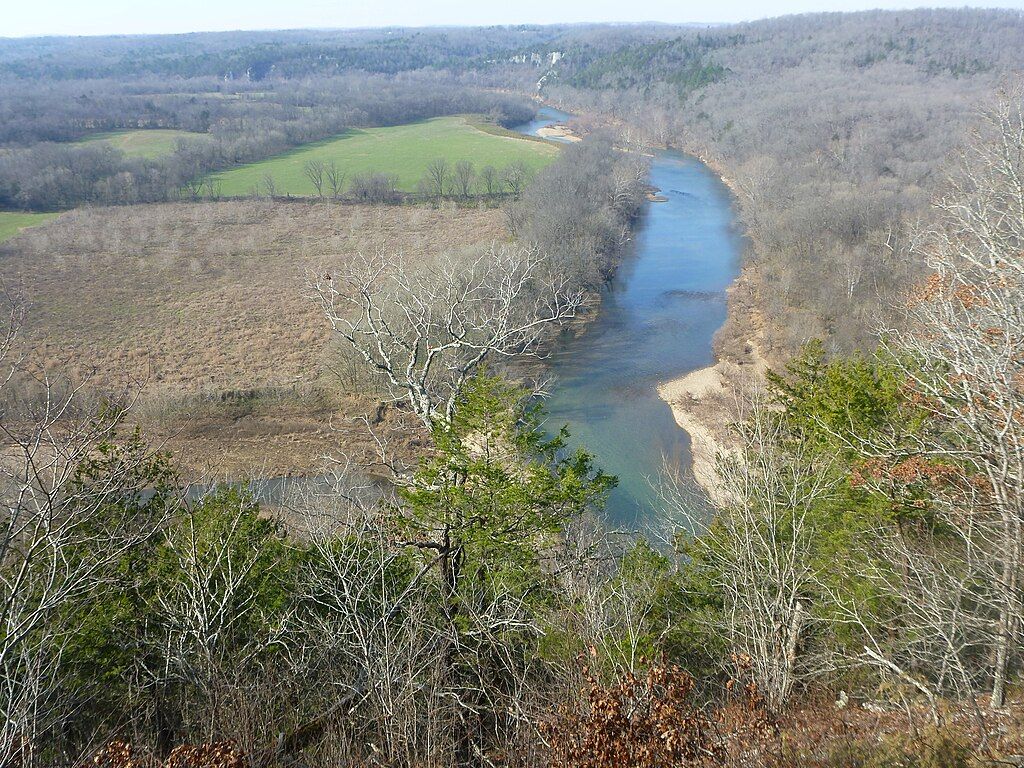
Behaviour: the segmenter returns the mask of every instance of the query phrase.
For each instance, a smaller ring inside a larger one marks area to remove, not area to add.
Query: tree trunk
[[[787,638],[783,676],[780,682],[779,699],[777,703],[778,709],[785,703],[791,691],[793,685],[797,648],[804,611],[803,603],[798,600],[795,604],[791,619]]]
[[[990,701],[990,709],[996,709],[1002,708],[1005,702],[1005,690],[1009,653],[1009,624],[1010,618],[1005,607],[1001,613],[998,625],[999,629],[996,646],[996,655],[992,693]]]
[[[1017,616],[1017,595],[1021,550],[1019,522],[1014,514],[1004,512],[1004,524],[1007,540],[1007,549],[1002,581],[1003,592],[998,623],[998,633],[996,641],[996,652],[990,708],[995,709],[1001,708],[1005,705],[1006,685],[1009,671],[1011,650],[1013,650]]]

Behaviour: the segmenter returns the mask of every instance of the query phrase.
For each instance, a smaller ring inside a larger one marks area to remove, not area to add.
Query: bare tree
[[[261,589],[270,574],[284,570],[283,532],[266,519],[259,519],[259,506],[245,494],[232,489],[214,489],[201,499],[187,503],[159,538],[162,560],[172,570],[154,598],[150,632],[160,666],[150,670],[140,658],[141,673],[155,689],[179,685],[194,712],[193,721],[205,723],[223,720],[231,691],[255,684],[255,671],[248,665],[281,639],[287,620],[265,621],[268,608],[263,602]],[[267,632],[246,631],[254,625],[268,626]],[[231,676],[237,669],[246,670],[248,679]]]
[[[453,181],[456,192],[464,201],[472,195],[476,175],[472,161],[463,160],[456,163],[453,177]]]
[[[351,193],[357,199],[365,202],[378,203],[391,203],[401,198],[398,189],[398,180],[396,176],[374,172],[364,172],[354,176],[351,182]]]
[[[609,193],[609,203],[614,210],[623,213],[631,213],[635,206],[636,190],[646,188],[649,169],[649,165],[645,158],[650,149],[641,143],[628,144],[630,151],[626,153],[627,161],[618,163],[613,170]]]
[[[940,695],[975,696],[987,677],[984,663],[978,663],[987,656],[992,645],[992,623],[989,608],[979,609],[979,595],[985,601],[977,586],[990,583],[993,576],[984,557],[976,556],[978,541],[968,541],[964,536],[970,529],[964,526],[952,527],[942,536],[923,535],[888,523],[862,533],[872,542],[872,557],[860,564],[856,577],[871,585],[875,596],[885,596],[895,608],[892,614],[879,616],[878,608],[860,604],[856,595],[832,593],[836,619],[855,628],[865,642],[858,661],[879,671],[884,677],[894,677],[928,700],[936,721],[940,716],[938,705]]]
[[[267,173],[263,175],[262,184],[264,190],[267,197],[273,199],[277,193],[276,182],[272,175],[272,174]]]
[[[502,172],[502,180],[504,185],[513,197],[518,198],[525,188],[529,177],[529,171],[523,163],[519,162],[508,165]]]
[[[111,577],[111,571],[126,553],[159,530],[168,510],[161,502],[146,500],[145,491],[162,479],[149,473],[151,454],[140,446],[133,450],[96,449],[112,442],[133,400],[113,396],[99,418],[82,402],[83,385],[71,386],[45,378],[37,381],[39,393],[24,410],[13,411],[5,398],[0,426],[5,458],[0,464],[0,495],[4,501],[0,517],[0,762],[31,764],[33,743],[73,714],[70,697],[61,676],[61,661],[68,638],[78,627],[71,606],[86,603]],[[9,382],[15,371],[27,379],[27,374],[11,355],[21,310],[12,305],[0,341],[0,357]]]
[[[487,165],[482,168],[480,172],[480,179],[483,184],[484,191],[488,197],[493,197],[500,191],[501,183],[498,172],[493,165]]]
[[[812,557],[814,531],[810,521],[811,509],[833,491],[834,476],[810,447],[794,441],[762,392],[752,392],[746,413],[738,429],[741,444],[737,454],[719,456],[719,471],[727,502],[712,518],[694,504],[682,485],[674,513],[688,535],[693,564],[723,601],[723,608],[713,617],[713,629],[729,640],[743,672],[750,674],[769,706],[777,710],[786,702],[796,682],[814,668],[817,660],[798,656],[798,643],[813,619],[810,602],[817,593],[819,577]]]
[[[962,482],[950,483],[937,501],[944,520],[962,541],[962,550],[990,588],[972,597],[978,617],[990,612],[992,707],[1001,707],[1021,625],[1021,574],[1024,540],[1024,334],[1024,184],[1024,120],[1019,93],[1004,97],[987,113],[961,157],[960,169],[951,182],[950,193],[936,202],[937,224],[917,234],[913,247],[934,272],[913,300],[905,328],[888,330],[884,342],[898,359],[923,361],[923,368],[908,366],[906,373],[920,402],[942,426],[921,449],[925,455],[954,463],[963,474]]]
[[[222,190],[220,182],[209,176],[204,183],[205,194],[208,200],[217,200],[221,198]]]
[[[359,255],[334,270],[318,274],[313,281],[315,295],[334,330],[387,382],[393,398],[406,400],[425,425],[449,422],[462,385],[482,363],[491,358],[542,354],[541,342],[548,331],[574,316],[584,297],[563,278],[548,275],[545,260],[536,250],[502,246],[465,260],[446,255],[428,269],[406,264],[400,255],[379,251],[371,256]]]
[[[205,183],[204,178],[198,177],[185,181],[182,188],[191,200],[196,201],[201,199]]]
[[[319,159],[307,161],[304,166],[304,173],[313,186],[318,197],[324,197],[324,191],[325,173],[327,169],[325,162]]]
[[[337,166],[336,162],[332,159],[327,163],[324,171],[326,179],[332,198],[339,198],[344,191],[346,176],[346,172]]]
[[[304,600],[316,609],[299,614],[294,633],[302,641],[289,644],[293,667],[306,667],[327,688],[328,700],[336,703],[334,712],[359,717],[377,733],[377,746],[389,764],[412,764],[429,749],[440,751],[451,738],[445,716],[451,705],[443,698],[445,683],[438,657],[438,636],[423,595],[426,591],[422,573],[408,581],[399,578],[407,560],[403,549],[393,545],[394,532],[387,525],[376,500],[357,493],[343,476],[333,494],[301,501],[311,549],[315,554],[304,572],[301,585]]]
[[[443,158],[438,158],[430,163],[427,168],[425,178],[427,192],[436,199],[440,199],[449,193],[451,178],[447,161]]]

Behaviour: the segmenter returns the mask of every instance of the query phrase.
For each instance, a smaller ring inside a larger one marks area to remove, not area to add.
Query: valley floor
[[[375,412],[379,397],[358,366],[346,363],[331,345],[328,326],[307,285],[311,275],[360,252],[370,253],[386,244],[412,262],[428,263],[442,253],[482,248],[507,237],[501,211],[483,208],[374,206],[302,202],[224,201],[203,203],[175,203],[75,210],[0,244],[0,280],[14,293],[30,298],[20,340],[38,371],[61,370],[97,391],[141,390],[135,416],[149,436],[168,447],[191,476],[216,477],[309,472],[319,466],[325,452],[370,450],[366,428],[352,420]]]

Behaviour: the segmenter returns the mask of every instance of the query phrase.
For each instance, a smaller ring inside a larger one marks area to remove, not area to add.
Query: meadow
[[[439,254],[477,250],[508,237],[500,210],[456,207],[329,205],[244,200],[75,209],[0,246],[0,283],[19,296],[32,297],[20,341],[34,368],[65,371],[73,381],[86,381],[101,390],[145,384],[136,416],[148,435],[165,443],[188,473],[239,477],[255,467],[270,475],[313,469],[339,439],[351,446],[367,439],[366,430],[352,418],[374,410],[373,387],[352,381],[353,374],[330,341],[330,330],[318,305],[309,297],[308,274],[360,251],[370,253],[387,242],[401,249],[410,262],[428,262]]]
[[[328,329],[318,306],[308,298],[307,275],[323,263],[357,252],[371,252],[386,241],[400,247],[408,258],[418,261],[507,237],[500,211],[456,208],[341,206],[255,201],[224,201],[217,203],[178,203],[77,209],[0,246],[0,282],[33,299],[33,312],[24,333],[37,351],[44,349],[76,377],[90,375],[109,382],[124,373],[149,380],[151,388],[231,390],[315,381]]]
[[[0,211],[0,242],[10,239],[26,228],[39,225],[55,217],[58,213],[40,213],[8,212]]]
[[[212,176],[222,195],[242,196],[263,189],[266,175],[273,177],[276,194],[303,196],[316,193],[304,170],[307,163],[313,161],[335,162],[349,180],[359,173],[377,172],[397,176],[399,190],[414,191],[430,164],[438,158],[444,158],[452,166],[459,161],[470,160],[477,170],[489,165],[499,169],[519,161],[535,172],[554,159],[559,150],[555,145],[477,127],[465,116],[437,118],[399,126],[351,130],[338,137],[307,145],[272,158],[219,173]]]
[[[126,156],[147,159],[155,159],[172,153],[179,139],[194,139],[205,135],[187,131],[167,129],[144,129],[98,133],[83,139],[78,143],[90,143],[105,142],[122,151]]]

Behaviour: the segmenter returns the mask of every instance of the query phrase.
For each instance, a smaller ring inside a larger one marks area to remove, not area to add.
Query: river
[[[549,361],[555,378],[547,404],[551,426],[569,425],[573,442],[586,446],[603,469],[618,476],[619,485],[610,497],[607,512],[610,523],[627,527],[639,526],[659,513],[660,470],[665,459],[687,471],[691,464],[689,436],[676,425],[670,407],[658,396],[657,385],[713,363],[712,338],[726,320],[726,288],[737,277],[743,240],[735,227],[732,195],[718,177],[698,159],[673,151],[657,151],[652,159],[650,181],[668,201],[649,203],[635,235],[634,249],[622,264],[604,297],[598,317],[582,334],[560,347]],[[570,114],[543,107],[535,120],[516,129],[534,136],[540,128],[572,119]]]
[[[609,523],[632,528],[659,517],[659,475],[665,459],[687,471],[691,465],[689,435],[677,426],[669,406],[658,396],[657,385],[713,363],[712,338],[726,318],[725,290],[737,275],[743,240],[735,229],[731,194],[717,176],[699,160],[675,151],[658,151],[651,160],[650,181],[668,201],[649,203],[636,231],[634,246],[603,296],[599,316],[577,337],[569,338],[548,360],[555,379],[547,405],[551,427],[569,426],[574,444],[583,445],[594,455],[599,466],[620,478],[606,510]],[[328,488],[327,478],[269,478],[256,492],[259,497],[277,504],[293,490]],[[569,114],[544,107],[536,119],[515,129],[531,136],[545,126],[572,120]]]

